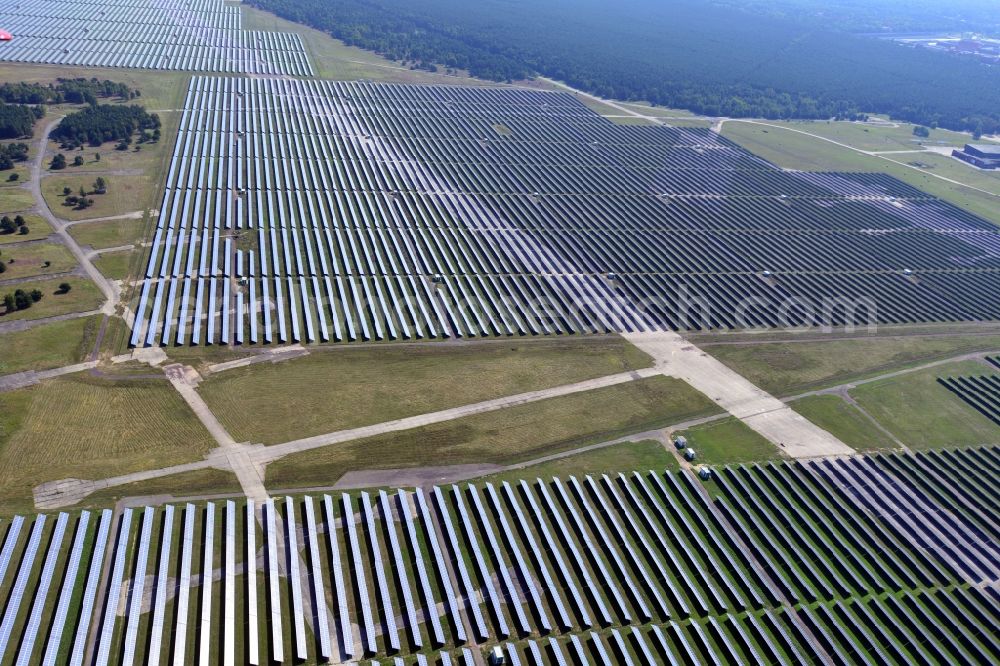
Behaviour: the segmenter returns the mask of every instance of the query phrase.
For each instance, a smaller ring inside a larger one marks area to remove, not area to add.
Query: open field
[[[893,122],[867,123],[844,121],[769,121],[767,123],[787,128],[800,130],[839,142],[861,150],[876,152],[884,151],[915,150],[923,151],[926,146],[941,146],[960,147],[973,139],[970,134],[941,129],[932,129],[928,138],[917,137],[913,133],[914,125],[905,122],[899,123]],[[914,154],[906,158],[919,159],[923,156]]]
[[[546,480],[555,477],[581,476],[592,475],[599,477],[603,474],[614,475],[618,473],[628,473],[634,470],[646,471],[651,470],[659,472],[680,469],[677,457],[665,449],[662,442],[655,440],[643,440],[635,442],[627,442],[579,453],[552,461],[533,465],[476,479],[474,483],[487,483],[500,484],[504,482],[515,483],[522,479],[532,482],[538,478]]]
[[[130,268],[136,253],[128,251],[121,251],[101,254],[93,263],[103,275],[113,280],[123,280],[128,277]]]
[[[1000,172],[980,170],[973,167],[952,157],[931,152],[888,155],[883,157],[903,165],[918,166],[920,170],[928,173],[949,178],[1000,196]]]
[[[1000,575],[993,557],[998,532],[989,517],[1000,508],[993,478],[1000,470],[997,447],[929,454],[864,456],[846,460],[719,467],[711,484],[703,484],[690,472],[640,470],[623,478],[562,477],[508,485],[495,480],[420,490],[289,497],[251,507],[243,500],[124,509],[120,531],[94,513],[84,534],[102,533],[74,546],[84,565],[106,559],[115,565],[100,577],[70,576],[69,593],[99,600],[81,630],[95,629],[115,662],[149,663],[152,651],[170,657],[175,640],[192,659],[204,649],[211,663],[282,660],[304,664],[397,657],[411,665],[418,653],[432,666],[468,662],[498,645],[537,666],[574,663],[620,666],[664,660],[729,663],[800,663],[810,655],[849,654],[876,663],[995,663],[1000,644],[980,628],[1000,622],[1000,613],[988,591]],[[24,597],[12,596],[21,617],[36,596],[47,603],[38,623],[47,637],[60,585],[39,586],[41,558],[52,538],[47,518],[11,523],[13,561],[22,562]],[[54,625],[63,645],[71,644],[77,622],[72,620]],[[66,557],[52,570],[54,581],[65,579]],[[986,471],[980,480],[964,478],[969,466]],[[129,613],[114,611],[135,601]],[[71,536],[77,516],[66,522]]]
[[[937,382],[937,377],[944,376],[990,374],[989,368],[976,362],[968,361],[940,366],[897,378],[877,381],[851,390],[851,395],[874,418],[908,447],[915,450],[1000,443],[1000,428]]]
[[[31,194],[28,190],[18,186],[7,186],[0,189],[0,211],[4,214],[13,214],[27,210],[34,207],[35,203]]]
[[[6,280],[67,272],[72,270],[78,265],[71,253],[61,244],[48,242],[0,246],[0,261],[6,264],[6,271],[0,275],[0,280]]]
[[[785,396],[840,384],[972,352],[1000,350],[1000,334],[981,336],[955,334],[938,336],[901,336],[820,341],[780,342],[757,344],[701,344],[703,349],[758,386],[775,395]]]
[[[820,395],[804,397],[789,404],[797,412],[850,446],[860,451],[895,450],[899,448],[893,440],[875,426],[862,412],[838,395]]]
[[[7,234],[0,234],[0,252],[5,251],[2,246],[32,240],[38,240],[49,236],[52,232],[50,225],[40,216],[32,214],[24,214],[25,224],[29,229],[29,234],[22,235],[16,232]]]
[[[66,478],[100,478],[199,460],[215,443],[181,398],[166,381],[107,381],[81,373],[13,392],[0,394],[1,412],[16,414],[15,421],[6,427],[0,440],[0,463],[5,471],[0,483],[0,504],[5,512],[31,506],[31,489],[42,482]]]
[[[107,176],[108,191],[104,194],[87,195],[95,202],[91,207],[82,210],[65,204],[63,192],[65,187],[69,187],[75,195],[82,186],[88,192],[92,191],[94,180],[100,173],[81,175],[75,175],[68,169],[48,176],[43,181],[42,192],[49,207],[58,217],[70,220],[81,220],[113,216],[144,210],[155,206],[154,196],[156,187],[152,183],[160,179],[163,174],[149,173],[145,175]]]
[[[101,249],[129,245],[139,242],[144,234],[145,220],[138,218],[124,218],[99,222],[85,222],[73,225],[70,229],[70,233],[77,242],[82,245],[88,245],[96,249]]]
[[[441,464],[486,463],[508,464],[662,427],[717,412],[718,408],[712,402],[680,380],[658,376],[613,386],[539,401],[441,423],[290,455],[267,467],[267,485],[276,488],[303,486],[332,485],[344,472],[352,470],[424,466]]]
[[[693,464],[722,464],[755,462],[781,459],[780,450],[736,418],[726,418],[717,421],[697,426],[675,434],[686,436],[689,447],[695,449],[697,457]]]
[[[452,345],[321,351],[277,364],[262,363],[208,377],[199,387],[199,392],[236,440],[270,444],[365,425],[650,366],[651,359],[621,338],[608,338],[574,341],[546,341],[490,345]]]
[[[22,283],[15,286],[0,289],[0,293],[7,294],[19,288],[29,292],[35,289],[42,291],[44,297],[27,309],[13,312],[0,314],[0,322],[25,319],[36,319],[76,312],[82,312],[99,309],[103,303],[103,296],[98,288],[88,279],[73,276],[68,277]],[[64,281],[72,287],[70,293],[58,293],[59,287]]]
[[[89,316],[41,325],[26,331],[4,334],[0,343],[0,375],[9,374],[30,370],[41,370],[60,367],[77,363],[84,360],[93,347],[96,335],[103,317],[99,315]]]
[[[886,173],[962,209],[1000,225],[1000,198],[937,178],[922,170],[909,167],[892,160],[899,159],[900,155],[880,157],[867,155],[812,137],[771,126],[767,127],[735,121],[728,121],[723,128],[722,135],[754,153],[784,168],[808,171],[827,171],[832,170],[878,172]],[[923,153],[915,153],[905,161],[926,157]]]

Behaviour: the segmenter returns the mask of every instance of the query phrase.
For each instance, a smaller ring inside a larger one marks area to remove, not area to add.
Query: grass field
[[[0,275],[0,280],[6,280],[67,272],[73,270],[77,265],[74,257],[63,245],[49,242],[38,243],[9,245],[0,248],[0,259],[6,266],[6,271]]]
[[[96,249],[125,246],[138,242],[143,236],[145,224],[143,219],[133,218],[126,218],[99,222],[87,222],[73,225],[69,228],[70,233],[77,242],[83,245],[89,245]]]
[[[131,262],[134,257],[134,253],[127,251],[121,251],[102,254],[94,261],[95,267],[104,275],[110,279],[117,280],[123,280],[128,277]]]
[[[0,295],[12,292],[15,288],[30,291],[38,289],[43,292],[42,300],[33,304],[29,309],[8,313],[4,311],[0,312],[0,322],[25,319],[36,319],[77,312],[84,312],[100,308],[104,300],[100,291],[90,280],[74,276],[22,283],[12,287],[0,287]],[[68,293],[57,293],[59,285],[64,282],[69,283],[72,290]]]
[[[89,317],[85,317],[41,325],[26,331],[4,334],[0,346],[0,375],[32,370],[41,370],[65,366],[83,361],[92,348],[103,317],[98,314]]]
[[[153,193],[148,183],[154,178],[159,178],[160,174],[156,172],[147,175],[107,176],[108,192],[102,195],[95,194],[88,196],[95,202],[91,207],[82,210],[64,204],[63,187],[69,187],[74,194],[82,187],[89,193],[98,174],[74,174],[68,170],[48,176],[43,180],[42,193],[48,205],[56,216],[69,220],[81,220],[99,218],[145,210],[156,205],[152,198]]]
[[[1000,350],[1000,335],[975,336],[947,335],[942,337],[920,336],[905,336],[807,342],[793,342],[744,345],[731,344],[701,345],[704,350],[767,391],[779,395],[787,395],[822,388],[971,352]]]
[[[775,126],[763,126],[744,122],[728,121],[723,128],[722,135],[754,153],[784,168],[812,171],[853,171],[884,172],[945,201],[1000,225],[1000,197],[995,196],[936,178],[930,172],[901,164],[888,158],[898,159],[899,155],[881,157],[868,155],[810,136]],[[913,153],[906,161],[924,156]]]
[[[908,447],[915,450],[1000,443],[1000,428],[938,383],[937,376],[987,374],[991,371],[983,365],[973,361],[966,361],[942,366],[899,377],[866,384],[850,391],[853,398],[871,415]]]
[[[837,395],[820,395],[807,397],[790,403],[790,407],[809,420],[832,434],[848,445],[860,451],[882,451],[899,449],[896,443],[878,428],[858,409]]]
[[[80,507],[104,507],[112,505],[122,498],[144,496],[170,495],[174,497],[186,497],[215,494],[235,494],[243,492],[234,473],[212,469],[206,469],[166,476],[146,481],[127,484],[106,489],[88,496],[86,500],[80,503]]]
[[[29,229],[29,233],[24,235],[18,233],[0,234],[0,245],[3,245],[27,241],[36,240],[49,236],[52,232],[50,225],[40,216],[31,214],[22,215],[25,219],[25,224]],[[1,196],[4,190],[0,190]],[[4,251],[1,246],[0,251]]]
[[[560,341],[514,342],[501,344],[400,346],[319,351],[305,357],[276,364],[263,363],[211,376],[199,386],[199,392],[236,440],[272,444],[347,428],[356,427],[649,366],[650,358],[618,337]]]
[[[971,186],[986,190],[1000,197],[1000,174],[996,171],[986,171],[977,169],[952,157],[931,152],[922,153],[888,155],[884,157],[902,165],[917,166],[923,171],[962,182]]]
[[[770,121],[766,123],[786,128],[804,131],[866,151],[923,150],[925,146],[949,146],[958,147],[972,141],[971,135],[942,129],[932,129],[928,138],[917,137],[913,133],[914,125],[906,123],[864,123],[844,121]]]
[[[166,381],[107,381],[80,374],[48,381],[27,389],[0,394],[0,411],[3,429],[0,433],[0,467],[5,470],[0,480],[0,509],[6,512],[30,508],[32,487],[42,482],[64,478],[94,479],[199,460],[215,443],[181,398]]]
[[[532,481],[537,478],[548,479],[555,477],[565,478],[572,475],[579,477],[587,475],[599,476],[603,474],[613,475],[635,471],[656,470],[676,470],[680,467],[676,456],[666,450],[661,442],[654,440],[643,440],[636,442],[628,442],[580,453],[553,461],[530,466],[476,479],[474,483],[490,482],[496,484],[507,481],[512,483],[521,479]]]
[[[661,427],[716,412],[716,405],[678,379],[657,376],[610,387],[554,398],[405,431],[327,447],[286,457],[268,467],[267,482],[271,487],[284,488],[305,485],[331,485],[348,470],[470,463],[509,464]]]
[[[23,188],[15,186],[0,187],[0,214],[12,214],[27,210],[34,207],[35,203],[33,197],[29,191]]]
[[[717,464],[740,463],[782,459],[782,454],[778,448],[736,418],[730,417],[698,426],[676,434],[686,436],[688,445],[696,451],[695,464]]]

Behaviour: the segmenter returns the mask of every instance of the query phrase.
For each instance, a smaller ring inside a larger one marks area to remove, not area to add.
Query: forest
[[[0,102],[0,139],[10,139],[31,136],[35,121],[44,116],[44,108],[39,106],[29,106],[21,104],[7,104]]]
[[[147,113],[143,107],[136,105],[96,105],[70,114],[63,118],[51,134],[52,139],[59,142],[66,148],[71,149],[86,143],[92,146],[98,146],[107,141],[130,142],[133,134],[138,131],[155,130],[160,127],[160,120],[157,115]]]
[[[885,40],[862,37],[823,27],[820,21],[802,21],[694,0],[477,0],[338,0],[248,0],[248,4],[324,31],[341,40],[414,67],[433,69],[439,66],[470,71],[472,75],[496,81],[512,81],[542,74],[603,97],[647,102],[711,115],[772,118],[849,118],[864,113],[880,113],[922,125],[987,133],[1000,132],[1000,68],[971,58],[905,47]]]

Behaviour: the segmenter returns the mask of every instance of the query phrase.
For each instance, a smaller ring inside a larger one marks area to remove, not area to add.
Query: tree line
[[[140,97],[140,91],[131,88],[126,84],[105,80],[78,78],[58,78],[55,83],[46,84],[19,82],[7,82],[0,84],[0,102],[35,105],[68,103],[72,104],[96,104],[99,99],[118,98],[129,100]]]
[[[147,130],[151,131],[154,135],[159,132],[161,121],[157,115],[148,113],[143,107],[136,105],[95,105],[70,114],[63,118],[50,135],[53,140],[60,142],[64,149],[73,149],[86,143],[92,146],[99,146],[106,141],[117,141],[127,146],[136,132],[141,132],[144,138]]]
[[[695,0],[503,0],[343,0],[248,0],[248,4],[324,31],[345,42],[427,70],[440,66],[465,70],[481,78],[506,82],[543,74],[600,96],[692,110],[701,114],[780,119],[853,118],[872,111],[926,126],[990,133],[1000,131],[1000,69],[974,58],[904,47],[884,40],[856,36],[826,28],[818,21],[798,21]]]
[[[46,114],[43,106],[29,106],[21,104],[12,104],[0,103],[0,139],[12,139],[30,136],[33,131],[34,123]]]

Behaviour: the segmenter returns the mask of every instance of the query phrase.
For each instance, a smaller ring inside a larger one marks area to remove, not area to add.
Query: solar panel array
[[[1000,426],[1000,374],[978,374],[976,375],[938,378],[938,382],[965,402],[995,423]],[[1000,357],[987,357],[987,362],[1000,369]]]
[[[588,110],[573,95],[516,89],[417,86],[356,82],[195,77],[190,86],[139,302],[132,344],[213,344],[530,335],[661,329],[993,319],[1000,315],[1000,239],[993,225],[883,174],[785,172],[707,130],[653,126],[618,126]]]
[[[70,653],[70,636],[96,636],[95,652],[70,663],[271,663],[292,655],[305,662],[374,659],[387,663],[471,663],[470,640],[485,648],[502,645],[512,664],[615,663],[996,663],[1000,655],[1000,484],[1000,447],[987,447],[931,453],[880,455],[847,459],[716,468],[714,498],[691,472],[638,472],[622,475],[439,487],[424,491],[295,498],[267,502],[245,514],[234,500],[217,513],[213,504],[144,509],[141,520],[128,508],[116,518],[35,518],[27,531],[22,518],[0,524],[9,565],[1,576],[0,661],[41,664],[42,653]],[[248,571],[267,594],[246,596]],[[248,636],[267,637],[249,654]],[[82,608],[65,601],[84,592]]]
[[[216,0],[11,0],[0,5],[0,25],[15,37],[9,42],[0,42],[0,61],[108,67],[303,76],[311,76],[313,72],[298,34],[242,30],[241,7]]]

